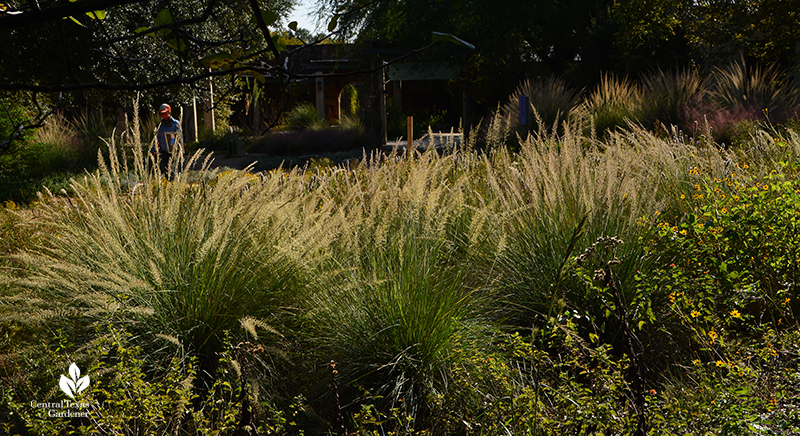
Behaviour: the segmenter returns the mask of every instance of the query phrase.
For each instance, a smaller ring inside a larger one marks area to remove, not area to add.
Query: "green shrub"
[[[153,374],[152,365],[142,355],[141,347],[132,344],[130,334],[112,330],[108,335],[94,341],[88,349],[84,346],[82,355],[78,359],[90,382],[88,388],[74,397],[77,406],[64,409],[31,406],[32,403],[64,403],[66,396],[58,390],[50,389],[58,384],[58,373],[66,373],[69,362],[59,357],[48,365],[49,383],[45,385],[27,384],[27,389],[3,387],[2,407],[10,412],[8,419],[0,419],[0,424],[7,434],[66,435],[104,434],[108,435],[161,434],[233,435],[246,431],[256,431],[262,434],[284,434],[293,424],[289,424],[284,412],[263,398],[259,399],[240,376],[246,361],[230,343],[220,355],[215,381],[203,398],[199,399],[194,388],[197,381],[197,366],[195,360],[172,359],[163,371]],[[65,419],[49,415],[54,411],[60,413],[69,412],[84,416]]]
[[[458,350],[462,364],[454,368],[453,384],[448,395],[437,395],[435,404],[443,417],[435,429],[441,434],[469,433],[483,435],[493,435],[505,433],[550,435],[571,434],[632,434],[636,428],[636,418],[628,401],[629,395],[625,378],[630,362],[616,357],[608,344],[592,344],[579,337],[572,313],[565,312],[549,320],[547,324],[530,335],[508,334],[498,336],[491,352],[474,350],[466,346]]]
[[[693,305],[685,310],[699,315],[716,325],[739,324],[731,318],[758,320],[754,323],[742,323],[753,327],[766,323],[778,329],[780,324],[792,325],[797,321],[798,299],[796,284],[800,282],[797,265],[800,242],[795,231],[799,219],[800,199],[796,192],[799,188],[794,180],[775,173],[762,178],[752,178],[746,175],[707,180],[694,186],[699,205],[682,223],[672,226],[664,222],[660,224],[662,244],[661,250],[672,254],[676,260],[672,269],[658,270],[663,274],[670,274],[675,295],[679,294]]]
[[[291,130],[319,130],[328,126],[327,121],[319,119],[315,106],[309,103],[303,103],[295,106],[284,114],[284,125]]]
[[[12,136],[17,130],[20,124],[28,120],[29,112],[24,108],[13,105],[9,108],[5,105],[7,104],[4,100],[3,105],[3,110],[0,111],[0,141],[4,142],[12,137]],[[21,136],[16,140],[23,142],[30,136],[30,130],[21,130]],[[13,143],[8,145],[10,146],[14,144]]]

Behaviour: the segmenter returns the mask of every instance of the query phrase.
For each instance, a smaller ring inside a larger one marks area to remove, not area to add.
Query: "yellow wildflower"
[[[733,309],[735,310],[730,311],[730,315],[734,318],[741,318],[741,314],[737,309]]]

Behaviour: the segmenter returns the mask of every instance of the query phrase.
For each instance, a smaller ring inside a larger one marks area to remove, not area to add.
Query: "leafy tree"
[[[233,89],[236,79],[250,77],[249,83],[264,83],[266,76],[285,81],[294,79],[289,72],[276,64],[282,50],[270,28],[275,29],[296,0],[192,0],[178,3],[156,0],[79,0],[68,3],[51,1],[39,2],[41,9],[30,3],[0,5],[0,92],[3,102],[20,100],[25,92],[32,106],[40,109],[35,117],[15,123],[15,131],[36,127],[55,106],[76,98],[96,102],[122,96],[127,92],[155,90],[179,103],[201,93],[210,78],[223,77],[230,79],[221,88]],[[6,149],[15,136],[2,142]]]
[[[566,74],[580,80],[595,74],[606,62],[610,36],[608,14],[609,0],[575,0],[532,2],[516,2],[508,0],[456,0],[431,2],[422,0],[318,0],[320,12],[332,11],[331,29],[334,25],[348,37],[363,40],[385,39],[390,40],[413,41],[432,31],[449,32],[475,45],[476,51],[428,52],[431,58],[458,60],[462,67],[460,86],[480,102],[492,105],[508,96],[523,76],[543,73]],[[584,69],[594,71],[589,74],[582,74],[575,69],[576,59],[580,59]]]
[[[687,7],[686,0],[614,0],[611,12],[615,30],[613,37],[619,64],[618,69],[628,72],[660,66],[676,66],[688,64],[690,48],[685,33],[683,22]]]
[[[87,101],[89,95],[105,97],[136,91],[152,91],[171,96],[171,101],[186,102],[190,96],[200,94],[213,77],[215,90],[234,92],[244,87],[261,87],[268,79],[282,83],[284,90],[293,82],[307,80],[313,76],[296,73],[290,60],[298,57],[305,49],[335,35],[335,32],[308,41],[309,33],[298,31],[296,22],[286,25],[304,44],[288,49],[280,43],[288,39],[276,31],[284,25],[281,20],[297,0],[191,0],[176,3],[163,0],[78,0],[68,3],[48,0],[38,3],[9,3],[0,5],[0,53],[4,61],[0,71],[0,99],[12,92],[29,92],[38,103],[40,95],[49,95],[51,104],[45,105],[34,120],[15,124],[14,132],[37,126],[65,91]],[[0,144],[5,148],[19,133]],[[460,42],[455,38],[444,36],[438,39]],[[226,78],[221,87],[218,78]]]
[[[800,19],[800,0],[752,0],[744,1],[722,0],[699,2],[695,9],[699,11],[697,16],[702,17],[704,12],[708,14],[695,31],[698,43],[708,47],[714,43],[721,43],[720,38],[727,34],[732,37],[734,51],[733,56],[737,56],[741,53],[755,58],[765,63],[777,63],[785,67],[791,66],[796,60],[796,44],[800,43],[800,27],[797,23]]]
[[[707,67],[723,65],[745,55],[766,64],[776,63],[788,70],[796,61],[796,45],[800,40],[800,26],[796,25],[800,17],[800,0],[614,0],[611,14],[615,26],[614,43],[617,47],[620,65],[626,69],[646,69],[659,64],[663,66],[701,65]]]

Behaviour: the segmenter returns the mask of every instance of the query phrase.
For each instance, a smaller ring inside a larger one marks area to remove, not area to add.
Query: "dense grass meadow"
[[[111,141],[98,169],[75,177],[63,193],[46,191],[27,207],[8,202],[0,212],[0,321],[3,329],[0,341],[0,434],[207,435],[269,434],[442,435],[687,434],[780,435],[800,433],[800,143],[797,120],[736,119],[722,138],[710,120],[690,131],[679,126],[689,109],[675,102],[676,122],[661,115],[635,124],[629,114],[668,100],[635,99],[609,80],[592,100],[567,98],[567,110],[539,111],[532,96],[532,126],[514,123],[513,104],[452,150],[365,155],[359,164],[282,169],[261,173],[211,169],[205,156],[196,153],[169,182],[147,157],[137,134]],[[54,417],[44,404],[67,400],[58,383],[73,361],[92,382],[74,397],[86,416]],[[552,80],[537,84],[546,93],[562,85]]]

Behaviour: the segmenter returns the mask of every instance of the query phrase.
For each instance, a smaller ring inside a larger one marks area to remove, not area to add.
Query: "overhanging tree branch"
[[[197,82],[210,77],[224,76],[240,72],[253,71],[255,68],[251,66],[242,66],[233,68],[206,72],[192,76],[184,77],[180,76],[161,81],[136,84],[83,83],[49,86],[37,85],[22,83],[0,83],[0,90],[5,91],[27,91],[41,93],[66,92],[84,90],[135,91],[139,91],[175,85],[190,84]]]
[[[25,27],[34,24],[51,21],[95,11],[104,10],[112,7],[135,3],[142,3],[148,0],[80,0],[62,5],[39,9],[28,10],[21,13],[13,14],[7,13],[0,16],[0,29],[7,30],[11,30]]]
[[[179,29],[187,25],[199,24],[209,19],[214,8],[219,0],[210,0],[208,4],[201,15],[191,18],[148,28],[145,30],[116,38],[103,41],[98,41],[96,44],[100,45],[111,44],[124,41],[131,40],[143,37],[163,29]],[[138,0],[141,1],[149,1],[147,0]]]
[[[255,17],[257,24],[263,35],[270,50],[273,54],[276,60],[280,57],[280,52],[273,42],[272,38],[266,23],[263,18],[260,7],[258,4],[258,0],[250,0],[250,5]]]

